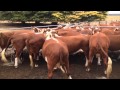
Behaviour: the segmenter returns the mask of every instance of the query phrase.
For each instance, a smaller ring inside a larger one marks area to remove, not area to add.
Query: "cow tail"
[[[100,42],[98,42],[98,43],[100,47],[100,48],[105,55],[107,56],[108,60],[107,68],[106,71],[107,77],[108,79],[112,71],[112,61],[110,57],[108,55],[103,49],[100,44]]]
[[[105,57],[106,55],[108,59],[109,56],[108,55],[101,46],[99,42],[98,43],[100,48],[105,55]]]
[[[9,62],[8,61],[5,55],[5,52],[11,43],[11,38],[10,38],[7,43],[6,47],[2,50],[1,55],[1,60],[5,63]]]

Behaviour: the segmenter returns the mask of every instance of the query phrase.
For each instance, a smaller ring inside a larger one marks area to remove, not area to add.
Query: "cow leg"
[[[86,71],[90,71],[90,66],[91,66],[94,55],[94,52],[90,52],[93,51],[92,49],[89,53],[89,56],[88,65],[86,69]]]
[[[37,61],[37,58],[38,54],[34,53],[34,59],[35,67],[38,67],[38,62],[39,58]]]
[[[21,62],[19,56],[20,58],[20,55],[23,49],[23,47],[17,47],[16,49],[16,53],[15,57],[16,55],[15,62],[15,66],[14,64],[15,68],[18,68],[18,63]]]
[[[103,60],[104,66],[104,74],[106,74],[107,66],[107,58],[104,54],[103,56]]]
[[[99,56],[98,59],[98,65],[101,65],[101,60]]]
[[[19,57],[20,57],[21,54],[25,46],[25,43],[23,42],[19,42],[19,44],[17,40],[16,42],[13,43],[13,45],[16,50],[16,55],[15,56],[19,58],[18,61],[18,63],[22,63]],[[21,43],[21,44],[20,45],[20,43]]]
[[[14,67],[17,68],[18,68],[18,56],[17,58],[16,56],[15,61]]]
[[[67,59],[63,62],[65,62],[64,67],[65,72],[68,77],[68,79],[72,79],[71,74],[70,76],[69,64],[69,60]]]
[[[52,79],[53,73],[53,69],[49,64],[47,65],[48,69],[48,79]]]
[[[86,60],[85,67],[89,66],[88,65],[88,58],[86,56]]]
[[[96,58],[98,58],[98,63],[96,64],[101,65],[101,63],[100,54],[96,54]]]
[[[85,55],[86,60],[85,67],[89,66],[88,65],[89,55],[89,51],[87,50],[83,50]]]
[[[56,63],[53,62],[49,62],[49,58],[46,57],[45,59],[47,63],[48,73],[48,79],[52,79],[53,75],[53,68],[55,67]]]
[[[60,64],[61,63],[57,63],[54,68],[54,70],[57,70],[59,68]]]
[[[33,68],[34,66],[33,59],[31,54],[29,54],[30,63],[30,67]]]

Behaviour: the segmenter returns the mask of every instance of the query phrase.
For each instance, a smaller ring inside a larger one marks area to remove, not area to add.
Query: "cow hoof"
[[[72,79],[73,78],[69,75],[68,79]]]
[[[35,67],[39,67],[39,65],[37,64],[35,64]]]
[[[22,61],[20,60],[19,59],[18,64],[22,64]]]
[[[86,71],[89,72],[90,70],[90,68],[87,68]]]
[[[101,66],[101,63],[98,63],[99,66]]]

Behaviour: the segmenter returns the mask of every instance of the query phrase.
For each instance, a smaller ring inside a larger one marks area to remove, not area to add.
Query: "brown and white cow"
[[[19,30],[17,31],[11,31],[1,32],[0,35],[0,45],[3,51],[7,46],[7,43],[10,38],[15,35],[16,35],[17,38],[17,34],[18,35],[22,33],[35,33],[33,31],[25,30],[21,31]],[[9,62],[8,61],[4,59],[0,59],[5,63]],[[2,54],[2,53],[1,52],[1,54]]]
[[[89,71],[90,69],[91,64],[94,56],[96,54],[100,54],[103,59],[104,64],[105,68],[105,73],[107,74],[107,78],[109,78],[110,74],[112,71],[112,61],[108,55],[108,49],[110,44],[110,40],[109,39],[105,34],[101,33],[97,32],[99,33],[97,33],[90,37],[89,44],[89,58],[87,68],[86,70]]]
[[[44,58],[47,63],[48,73],[48,78],[51,79],[53,75],[53,70],[56,65],[65,73],[66,73],[69,79],[72,79],[69,71],[69,52],[67,47],[65,43],[60,40],[59,40],[55,38],[51,38],[52,35],[50,34],[48,35],[47,33],[47,37],[44,44],[43,43],[42,54]]]
[[[78,35],[76,36],[67,36],[63,37],[65,36],[57,37],[58,40],[62,40],[65,44],[66,42],[66,44],[68,48],[69,54],[72,54],[81,49],[83,50],[86,58],[86,62],[87,60],[89,57],[88,58],[89,54],[89,41],[90,35]],[[86,64],[85,65],[86,67]]]
[[[29,54],[31,55],[31,54],[34,54],[32,53],[33,51],[32,51],[34,49],[35,46],[37,48],[38,47],[38,50],[35,52],[34,53],[35,55],[32,55],[32,56],[34,56],[34,59],[35,59],[36,52],[39,53],[39,49],[40,47],[43,47],[39,45],[43,45],[45,38],[44,38],[44,35],[40,33],[38,33],[36,34],[36,33],[22,33],[18,35],[18,34],[13,35],[12,37],[8,40],[6,48],[2,51],[1,56],[2,56],[2,60],[4,60],[4,61],[9,61],[6,59],[6,57],[5,57],[5,52],[9,45],[12,44],[16,51],[15,55],[16,57],[15,57],[15,65],[14,65],[16,69],[18,67],[18,60],[19,60],[20,55],[22,52],[25,46],[27,45],[29,50],[30,49],[29,51]],[[30,66],[33,68],[33,61],[31,61],[32,59],[30,55]],[[41,42],[41,40],[43,41]],[[36,45],[38,45],[37,47]],[[33,49],[31,49],[33,47]],[[33,43],[36,42],[36,43]],[[37,41],[38,41],[38,42]],[[42,43],[42,44],[41,43]],[[30,45],[29,45],[30,44]],[[35,51],[35,50],[34,50]],[[38,51],[38,52],[37,51]]]
[[[34,65],[34,63],[35,61],[35,67],[39,66],[38,65],[37,61],[40,59],[38,59],[39,55],[40,48],[41,50],[42,48],[42,47],[45,41],[45,35],[40,33],[38,33],[33,36],[35,37],[31,37],[27,38],[26,42],[25,40],[28,51],[30,60],[30,65],[33,69]],[[33,60],[34,60],[34,61],[33,61]]]

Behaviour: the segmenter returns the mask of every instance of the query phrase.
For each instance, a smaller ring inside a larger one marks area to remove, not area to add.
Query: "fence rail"
[[[120,28],[120,26],[96,26],[97,25],[85,26],[79,25],[77,26],[88,27],[94,26],[93,27],[95,26],[96,27],[109,27],[107,28],[112,27],[116,27]],[[60,25],[47,25],[45,26],[36,26],[34,27],[43,28],[50,28],[54,26],[56,26],[56,27]],[[33,27],[23,27],[19,28],[6,28],[7,29],[15,30],[14,29],[16,30],[17,29],[31,29]],[[0,30],[6,29],[4,28],[0,28]],[[61,24],[64,25],[66,24]]]

